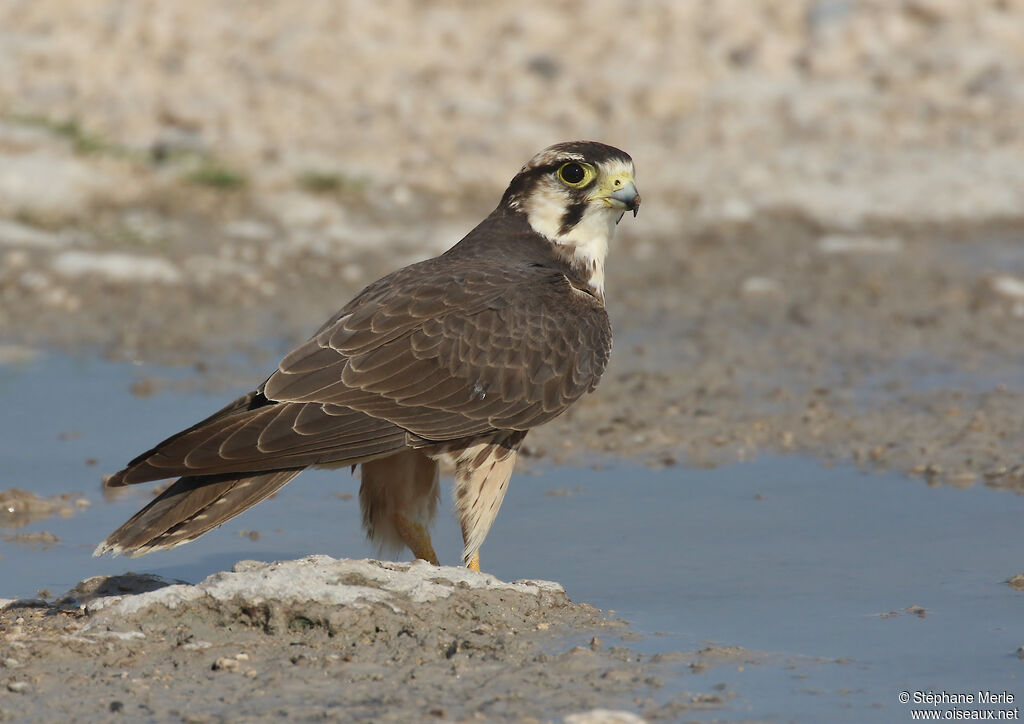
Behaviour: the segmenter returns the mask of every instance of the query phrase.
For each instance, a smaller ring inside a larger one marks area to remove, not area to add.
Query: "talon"
[[[416,558],[424,560],[434,565],[439,565],[438,559],[434,550],[428,530],[421,524],[410,520],[400,513],[394,513],[394,524],[397,531]]]

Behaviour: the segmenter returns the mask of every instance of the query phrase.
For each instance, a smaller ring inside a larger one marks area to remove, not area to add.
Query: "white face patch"
[[[607,185],[626,174],[632,179],[633,164],[622,161],[613,161],[600,166],[598,180],[587,190],[592,199],[587,203],[582,218],[570,229],[562,234],[562,226],[567,208],[575,201],[570,191],[552,176],[542,179],[524,200],[523,209],[533,230],[558,245],[571,249],[574,265],[583,270],[586,280],[603,298],[605,258],[617,224],[623,213],[623,209],[609,205],[599,194],[615,190]]]

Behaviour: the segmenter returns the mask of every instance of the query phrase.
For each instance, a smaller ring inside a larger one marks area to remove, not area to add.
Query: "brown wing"
[[[594,388],[607,363],[611,342],[610,324],[600,301],[573,287],[561,272],[546,267],[522,265],[499,269],[476,263],[453,270],[443,257],[384,278],[354,300],[311,339],[289,354],[263,387],[267,398],[283,402],[345,407],[394,424],[428,441],[457,439],[499,429],[526,430],[554,418],[585,393]]]
[[[320,464],[355,464],[417,443],[416,438],[435,441],[458,439],[499,429],[526,430],[554,417],[595,386],[608,358],[611,330],[600,302],[577,290],[556,270],[522,265],[496,271],[479,264],[457,263],[443,257],[396,272],[365,289],[313,338],[289,354],[264,385],[197,424],[165,440],[107,479],[110,487],[180,476],[198,477],[274,471]]]
[[[295,404],[271,402],[258,390],[242,397],[210,417],[171,437],[136,458],[123,470],[107,478],[105,485],[114,487],[178,476],[203,476],[278,470],[326,463],[351,464],[405,447],[405,431],[387,422],[351,409],[313,403]]]

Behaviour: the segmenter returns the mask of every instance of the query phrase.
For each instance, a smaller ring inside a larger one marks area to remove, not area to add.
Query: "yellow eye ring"
[[[596,178],[597,174],[595,167],[587,163],[575,161],[570,161],[560,166],[557,172],[557,176],[560,181],[571,188],[582,188],[588,185]]]

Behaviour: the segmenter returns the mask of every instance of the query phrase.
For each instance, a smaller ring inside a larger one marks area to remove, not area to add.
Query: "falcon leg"
[[[479,550],[496,516],[502,502],[516,461],[517,450],[526,432],[512,431],[498,434],[481,442],[468,445],[460,450],[455,457],[455,503],[464,542],[463,560],[469,569],[480,571]]]
[[[396,512],[393,517],[394,528],[407,546],[418,559],[424,560],[435,565],[439,565],[438,559],[434,551],[428,529],[420,523],[410,520],[400,512]]]
[[[436,509],[439,497],[438,470],[435,462],[417,450],[406,449],[386,457],[362,463],[362,479],[359,495],[364,527],[372,543],[376,544],[381,552],[396,556],[400,554],[403,547],[408,547],[416,557],[437,565],[438,561],[428,531]]]

